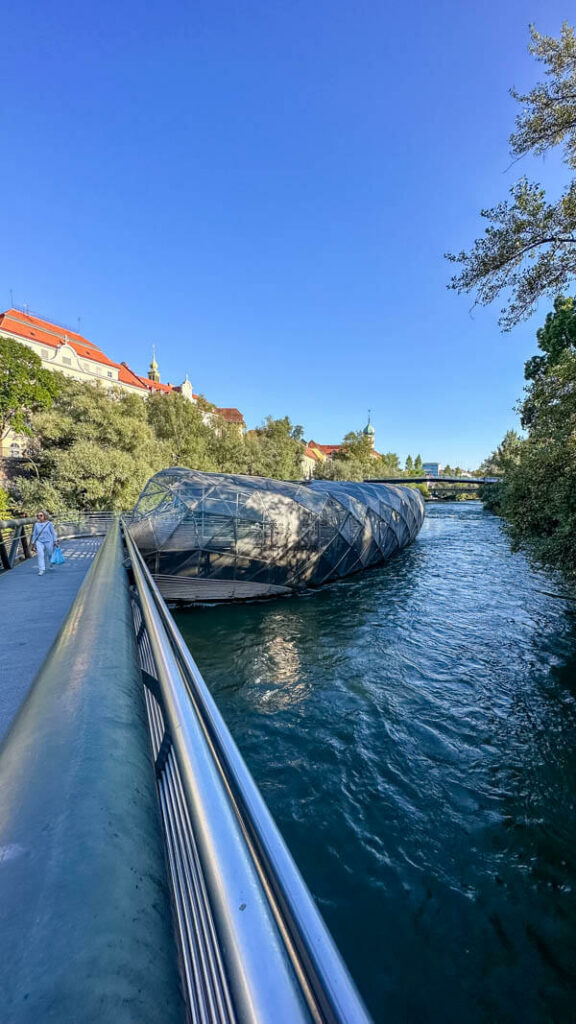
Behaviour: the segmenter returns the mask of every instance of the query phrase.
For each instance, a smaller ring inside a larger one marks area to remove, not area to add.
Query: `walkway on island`
[[[64,622],[101,542],[101,536],[62,541],[62,548],[66,561],[64,565],[50,568],[42,577],[38,577],[38,567],[36,558],[23,561],[11,570],[0,574],[0,739],[1,743],[47,654]]]

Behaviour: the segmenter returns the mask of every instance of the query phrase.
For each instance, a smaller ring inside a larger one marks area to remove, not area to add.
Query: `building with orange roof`
[[[187,375],[180,387],[162,383],[154,352],[147,377],[139,375],[125,362],[118,363],[110,359],[100,348],[77,332],[66,326],[32,313],[26,309],[14,306],[0,314],[0,335],[10,338],[32,349],[41,358],[43,368],[60,372],[65,376],[84,383],[94,383],[109,389],[119,388],[126,392],[144,397],[152,393],[169,394],[175,391],[194,403],[198,400]],[[0,456],[18,457],[24,453],[25,439],[10,433],[4,439],[0,438]],[[214,414],[230,422],[237,424],[240,430],[244,429],[244,419],[239,410],[230,408],[215,409],[213,414],[203,412],[204,422],[212,422]]]

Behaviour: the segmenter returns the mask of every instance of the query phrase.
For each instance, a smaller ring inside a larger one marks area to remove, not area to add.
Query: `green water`
[[[178,623],[376,1021],[450,1024],[454,1022],[576,1022],[576,919],[574,850],[576,846],[576,631],[575,606],[562,597],[559,580],[530,568],[522,555],[511,553],[498,521],[475,503],[429,505],[427,519],[417,542],[381,568],[304,597],[261,604],[196,609],[177,616]]]

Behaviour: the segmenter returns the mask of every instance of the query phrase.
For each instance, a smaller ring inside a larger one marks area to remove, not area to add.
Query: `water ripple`
[[[185,637],[377,1021],[451,1023],[575,1021],[576,882],[573,852],[576,845],[576,627],[573,608],[560,581],[530,568],[521,554],[511,552],[498,522],[475,503],[432,506],[418,542],[382,567],[304,598],[242,607],[200,609],[178,617]]]

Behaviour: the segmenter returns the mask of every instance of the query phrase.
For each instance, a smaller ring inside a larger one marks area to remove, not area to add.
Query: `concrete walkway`
[[[65,565],[49,568],[43,577],[38,576],[37,558],[26,560],[11,570],[0,574],[0,743],[4,737],[61,627],[101,543],[101,537],[62,541],[61,547],[66,559]]]

